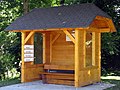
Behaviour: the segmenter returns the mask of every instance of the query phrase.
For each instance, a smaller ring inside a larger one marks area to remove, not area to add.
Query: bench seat
[[[73,71],[74,70],[73,67],[69,66],[54,65],[47,65],[49,64],[46,65],[45,63],[44,68],[44,72],[40,72],[40,74],[42,78],[43,83],[52,84],[59,84],[70,85],[74,85],[74,73],[68,73],[64,71]],[[63,70],[63,72],[59,72],[58,73],[59,69],[61,71]],[[50,72],[50,70],[52,70],[54,71]],[[54,70],[57,71],[57,72],[53,72],[55,71]]]

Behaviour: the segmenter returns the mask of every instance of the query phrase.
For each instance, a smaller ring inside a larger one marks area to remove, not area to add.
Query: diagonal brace
[[[71,33],[67,30],[63,30],[63,31],[71,40],[75,45],[75,39]]]
[[[58,38],[59,38],[60,34],[57,34],[54,39],[53,39],[51,43],[53,44]]]
[[[31,37],[34,33],[34,31],[31,31],[27,36],[25,39],[24,44],[26,44],[26,43]]]

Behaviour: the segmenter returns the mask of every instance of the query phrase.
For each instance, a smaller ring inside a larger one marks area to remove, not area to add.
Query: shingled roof
[[[30,12],[27,14],[22,16],[17,19],[4,30],[28,30],[43,29],[60,28],[71,28],[88,27],[92,22],[95,18],[97,16],[102,16],[108,18],[112,19],[111,18],[110,16],[109,16],[104,12],[96,6],[93,4],[81,4],[77,5],[63,6],[56,7],[46,8],[38,8],[34,9]]]

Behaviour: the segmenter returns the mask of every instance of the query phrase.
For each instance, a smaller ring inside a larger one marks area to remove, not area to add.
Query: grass
[[[115,84],[115,86],[107,89],[105,90],[120,90],[120,76],[103,76],[105,77],[101,77],[102,81],[103,82],[113,84]]]
[[[20,78],[16,78],[12,79],[8,79],[3,81],[0,81],[0,87],[6,86],[14,84],[16,84],[20,83]]]

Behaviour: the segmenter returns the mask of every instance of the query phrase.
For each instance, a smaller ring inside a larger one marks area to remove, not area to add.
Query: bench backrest
[[[54,65],[48,64],[44,64],[44,69],[48,69],[61,70],[74,70],[74,66],[66,65]]]

